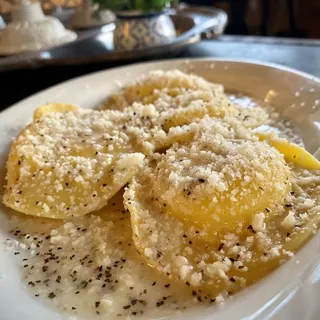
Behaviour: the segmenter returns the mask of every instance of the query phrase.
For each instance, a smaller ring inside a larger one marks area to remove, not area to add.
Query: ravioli
[[[37,108],[34,113],[33,116],[33,118],[34,120],[39,119],[49,113],[58,112],[71,112],[79,110],[79,108],[78,107],[71,104],[54,103],[51,103],[44,105]]]
[[[117,109],[122,110],[135,102],[139,102],[143,104],[154,104],[157,108],[162,109],[170,107],[174,105],[181,106],[187,106],[191,101],[200,100],[208,102],[218,95],[223,95],[223,86],[211,83],[196,75],[189,75],[177,70],[173,70],[165,71],[160,70],[156,71],[153,71],[146,75],[139,78],[110,96],[105,103],[103,108],[112,109]]]
[[[262,108],[248,109],[242,107],[231,102],[228,97],[224,94],[222,86],[211,83],[200,77],[186,74],[178,70],[172,70],[168,71],[153,71],[121,89],[110,96],[102,108],[105,109],[112,109],[123,110],[134,103],[138,103],[144,105],[152,104],[159,113],[159,123],[166,132],[171,128],[197,122],[207,115],[213,118],[218,118],[233,117],[243,122],[243,126],[254,128],[260,125],[265,124],[268,120],[268,115]]]
[[[207,128],[194,137],[194,142],[175,145],[162,154],[155,155],[148,160],[148,166],[133,179],[125,193],[125,205],[130,212],[135,244],[142,257],[152,266],[172,280],[195,288],[194,295],[200,299],[214,298],[218,294],[231,294],[245,286],[256,281],[287,259],[314,233],[319,224],[320,186],[319,171],[311,172],[286,163],[283,156],[274,148],[265,142],[260,142],[254,132],[242,127],[211,120]]]
[[[7,165],[7,185],[3,200],[6,205],[22,213],[44,217],[67,219],[83,215],[101,208],[107,204],[108,200],[124,186],[137,172],[143,164],[144,154],[138,151],[148,151],[150,147],[149,142],[144,140],[146,133],[136,126],[132,132],[128,123],[126,128],[123,127],[128,119],[128,114],[113,112],[103,113],[96,111],[79,109],[71,112],[51,112],[33,121],[15,140],[11,148]]]
[[[295,163],[297,165],[310,170],[320,170],[320,161],[318,160],[312,155],[304,149],[284,139],[280,139],[280,138],[270,134],[257,133],[259,139],[263,141],[266,140],[273,146],[283,154],[284,154],[287,161]]]
[[[159,121],[159,112],[151,105],[136,104],[121,111],[111,110],[101,111],[81,109],[71,105],[63,104],[48,104],[37,109],[34,114],[34,121],[15,139],[10,152],[8,162],[7,185],[3,203],[16,210],[31,215],[54,218],[71,218],[83,215],[101,208],[106,205],[108,200],[134,176],[143,165],[144,155],[148,155],[157,150],[169,147],[172,143],[189,140],[193,135],[191,128],[174,128],[164,131]]]
[[[286,206],[280,206],[271,212],[264,211],[265,218],[260,214],[253,215],[248,223],[234,232],[225,231],[216,238],[216,243],[208,242],[205,235],[195,226],[185,223],[168,212],[166,208],[154,201],[154,196],[150,190],[150,178],[146,175],[134,179],[125,193],[125,203],[130,212],[133,231],[133,238],[138,251],[148,264],[167,276],[174,282],[184,283],[186,288],[190,286],[194,288],[194,295],[200,299],[215,298],[218,294],[229,295],[234,293],[244,287],[259,280],[273,269],[292,256],[294,252],[306,242],[318,228],[320,221],[319,211],[320,199],[319,188],[302,186],[304,179],[313,179],[315,186],[319,186],[319,179],[312,174],[302,171],[294,175],[293,194],[286,196]]]
[[[291,187],[291,176],[290,171],[281,154],[275,149],[266,143],[258,141],[253,134],[250,141],[237,138],[235,131],[231,126],[222,122],[210,121],[208,131],[200,132],[191,143],[173,146],[150,162],[151,171],[147,173],[151,178],[151,185],[153,196],[166,211],[190,225],[196,226],[201,232],[206,234],[208,241],[215,241],[219,232],[226,230],[230,232],[243,227],[251,219],[253,214],[264,212],[266,207],[270,209],[282,204]]]

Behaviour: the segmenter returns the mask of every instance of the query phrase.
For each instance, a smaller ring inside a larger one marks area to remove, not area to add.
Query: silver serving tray
[[[178,36],[172,41],[162,45],[133,51],[115,51],[113,45],[113,32],[115,24],[109,24],[101,28],[97,29],[82,31],[77,32],[79,36],[76,41],[44,51],[21,54],[13,56],[0,58],[0,71],[9,70],[19,68],[36,68],[51,65],[74,65],[113,61],[135,60],[139,59],[174,56],[179,54],[188,46],[199,41],[201,37],[212,38],[219,36],[223,33],[228,21],[226,13],[219,9],[194,6],[181,6],[171,13],[171,17],[174,23]]]

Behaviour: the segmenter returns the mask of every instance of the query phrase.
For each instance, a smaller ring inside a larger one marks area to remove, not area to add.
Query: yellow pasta
[[[291,143],[288,141],[274,136],[261,133],[257,133],[260,140],[266,140],[274,147],[285,156],[286,160],[309,170],[320,170],[320,162],[313,156],[309,152],[295,144]]]
[[[152,183],[146,174],[133,180],[125,194],[125,203],[130,212],[133,231],[133,238],[138,251],[148,264],[175,282],[186,284],[186,289],[190,286],[194,288],[195,295],[201,299],[213,298],[221,294],[232,294],[245,286],[258,281],[269,272],[286,260],[311,237],[319,225],[320,217],[317,210],[320,204],[320,196],[319,191],[315,192],[312,186],[294,187],[295,196],[288,195],[287,200],[290,204],[290,208],[283,206],[274,207],[261,221],[261,215],[252,215],[251,220],[235,231],[225,230],[218,235],[213,242],[209,241],[204,233],[195,225],[180,220],[165,207],[155,199],[155,195],[150,191]],[[294,180],[298,183],[307,177],[311,178],[312,174],[308,173],[296,172]],[[302,208],[304,202],[310,202],[308,209]],[[294,220],[292,224],[288,217]]]
[[[34,113],[33,115],[33,119],[35,120],[40,118],[48,114],[48,113],[59,112],[68,112],[77,111],[79,108],[71,104],[52,103],[48,103],[50,104],[47,104],[37,108]]]
[[[184,106],[188,105],[191,101],[200,100],[208,102],[218,95],[223,95],[223,86],[208,82],[202,78],[194,75],[188,75],[178,70],[162,71],[151,71],[147,76],[143,76],[132,83],[119,90],[119,92],[112,94],[103,107],[105,108],[122,110],[135,102],[139,102],[143,104],[155,104],[156,107],[161,109],[164,105],[167,107],[175,107],[175,105]]]
[[[106,205],[109,199],[126,184],[143,164],[144,154],[134,151],[140,147],[138,140],[139,133],[128,135],[119,130],[123,130],[121,123],[126,117],[119,119],[118,114],[111,113],[103,114],[97,111],[87,110],[74,110],[70,112],[44,112],[43,108],[37,114],[43,114],[40,118],[36,118],[15,140],[11,148],[8,161],[7,185],[3,200],[6,205],[16,210],[26,214],[52,218],[63,218],[68,219],[86,214],[99,209]],[[134,140],[135,144],[130,140]]]
[[[205,234],[208,241],[216,241],[217,234],[225,230],[232,231],[241,228],[251,220],[253,215],[262,212],[266,214],[266,207],[270,210],[276,206],[283,204],[286,196],[291,188],[291,173],[282,156],[278,151],[264,142],[238,139],[230,128],[222,122],[210,122],[211,128],[194,137],[193,141],[184,145],[177,145],[169,149],[163,154],[156,157],[154,166],[147,174],[152,177],[150,186],[153,196],[166,211],[188,224],[196,227]]]

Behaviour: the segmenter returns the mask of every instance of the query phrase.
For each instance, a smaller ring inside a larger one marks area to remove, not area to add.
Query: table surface
[[[251,59],[259,61],[275,63],[285,65],[311,74],[320,77],[320,41],[292,40],[288,40],[257,37],[225,36],[217,40],[205,40],[191,46],[179,57],[201,57],[224,58]],[[120,65],[120,63],[104,64],[52,67],[30,70],[16,70],[8,72],[0,72],[0,110],[1,110],[39,91],[66,80],[88,73]]]

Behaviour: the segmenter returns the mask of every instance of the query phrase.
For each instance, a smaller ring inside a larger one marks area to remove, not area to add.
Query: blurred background
[[[190,0],[185,2],[196,4],[201,4],[209,6],[213,5],[217,7],[221,8],[227,12],[229,16],[229,24],[226,30],[226,34],[254,35],[292,37],[307,38],[320,38],[320,0],[215,0]]]
[[[0,0],[0,75],[1,109],[31,94],[65,80],[99,70],[152,59],[167,59],[175,57],[188,58],[199,58],[248,59],[285,65],[320,76],[320,0],[154,0]]]
[[[320,38],[320,0],[186,0],[182,2],[197,5],[212,6],[220,8],[226,11],[229,17],[229,24],[226,31],[227,34],[248,35],[256,35],[301,38]],[[82,5],[82,0],[44,0],[41,1],[44,12],[49,13],[56,8],[74,8]],[[17,3],[17,0],[0,0],[0,13],[4,18],[8,17],[13,5]],[[97,3],[103,3],[107,0],[96,0]],[[109,3],[114,2],[118,1],[109,1]],[[35,2],[38,0],[30,0]]]

